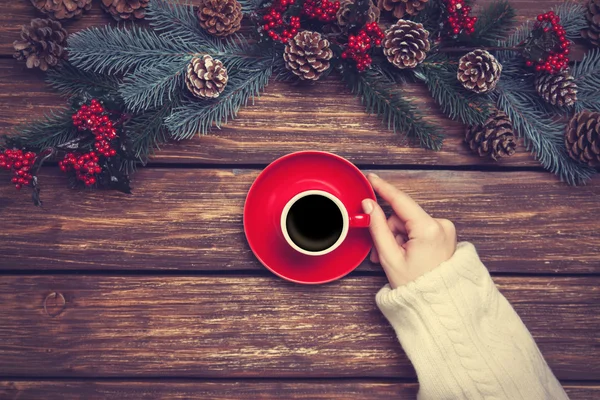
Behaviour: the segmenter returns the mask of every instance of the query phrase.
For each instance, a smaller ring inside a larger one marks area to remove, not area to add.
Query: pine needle
[[[512,30],[515,21],[516,11],[507,0],[500,0],[492,3],[481,11],[475,26],[475,31],[472,35],[468,36],[466,41],[470,43],[484,46],[489,45],[493,45],[504,38],[508,32]]]
[[[120,83],[119,79],[113,76],[94,73],[86,71],[76,68],[68,62],[62,62],[58,68],[48,70],[46,74],[46,82],[62,95],[69,96],[74,96],[92,92],[99,92],[116,94]]]
[[[579,111],[586,109],[600,112],[600,49],[595,49],[585,54],[581,62],[575,64],[571,71],[572,74],[578,87],[576,110]]]

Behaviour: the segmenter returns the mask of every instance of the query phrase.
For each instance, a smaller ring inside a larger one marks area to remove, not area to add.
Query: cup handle
[[[370,223],[370,215],[366,214],[358,214],[350,217],[349,226],[352,228],[365,228],[369,227]]]

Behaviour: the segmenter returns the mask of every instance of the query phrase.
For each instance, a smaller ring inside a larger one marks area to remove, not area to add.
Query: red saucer
[[[285,204],[297,193],[308,190],[324,190],[338,197],[344,204],[350,215],[362,214],[361,201],[366,198],[376,199],[372,187],[361,171],[346,159],[330,153],[314,151],[305,151],[289,154],[278,159],[265,168],[252,185],[247,196],[244,209],[244,228],[248,242],[254,254],[264,266],[277,275],[292,282],[307,284],[322,284],[341,278],[356,268],[367,256],[373,243],[367,228],[351,228],[345,241],[336,249],[328,254],[320,256],[311,256],[302,254],[291,248],[284,238],[280,228],[280,217]]]

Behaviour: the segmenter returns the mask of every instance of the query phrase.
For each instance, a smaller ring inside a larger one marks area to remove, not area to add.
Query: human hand
[[[457,239],[456,231],[453,223],[446,219],[437,219],[430,216],[410,197],[374,174],[368,174],[368,178],[376,193],[390,204],[394,212],[387,220],[382,208],[375,201],[368,199],[363,200],[362,205],[364,212],[370,215],[371,220],[369,229],[374,243],[374,248],[371,254],[371,261],[375,263],[381,263],[392,289],[406,284],[418,278],[452,257],[456,249]]]

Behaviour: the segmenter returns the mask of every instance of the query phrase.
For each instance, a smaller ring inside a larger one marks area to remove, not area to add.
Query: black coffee
[[[341,211],[333,201],[326,197],[319,195],[309,195],[298,200],[289,210],[286,221],[286,227],[291,240],[299,247],[305,250],[315,252],[326,250],[336,243],[342,233],[343,225],[343,220]]]

